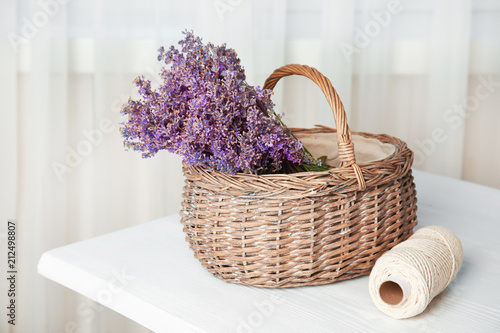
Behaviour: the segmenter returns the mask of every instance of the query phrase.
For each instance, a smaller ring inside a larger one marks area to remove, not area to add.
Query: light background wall
[[[160,68],[156,59],[158,46],[170,46],[182,38],[181,30],[192,29],[206,41],[225,43],[236,49],[245,67],[250,85],[261,84],[274,69],[286,63],[301,63],[316,67],[331,80],[345,103],[351,130],[390,134],[404,139],[416,153],[415,168],[500,188],[500,130],[500,2],[492,0],[429,1],[259,0],[145,0],[141,1],[87,0],[0,0],[0,151],[2,158],[0,165],[0,251],[5,258],[7,218],[15,219],[18,225],[19,323],[11,332],[72,332],[75,326],[80,332],[144,332],[143,328],[108,310],[91,311],[93,303],[38,275],[35,267],[42,253],[52,248],[179,212],[182,185],[181,162],[177,156],[160,153],[152,159],[142,160],[138,154],[124,151],[118,128],[123,119],[119,114],[120,105],[130,96],[137,96],[132,80],[141,73],[155,81]],[[318,123],[333,126],[333,117],[322,94],[314,84],[301,77],[290,77],[279,82],[274,99],[278,111],[285,111],[285,122],[290,126],[308,127]],[[1,320],[0,331],[7,332],[7,325]],[[6,280],[0,280],[1,290],[5,290]]]

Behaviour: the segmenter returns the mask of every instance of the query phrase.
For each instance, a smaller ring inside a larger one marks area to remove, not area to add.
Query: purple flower
[[[166,64],[160,73],[163,83],[156,89],[151,88],[151,82],[140,76],[134,80],[141,97],[139,100],[129,100],[122,108],[122,114],[128,116],[128,120],[121,129],[126,147],[142,152],[143,157],[152,157],[160,150],[166,150],[180,155],[187,164],[234,174],[235,172],[256,173],[279,172],[286,166],[310,162],[300,142],[294,138],[273,110],[274,105],[271,100],[272,91],[250,86],[246,82],[245,72],[235,51],[223,45],[203,44],[199,37],[194,36],[192,32],[185,31],[185,38],[180,41],[180,50],[172,46],[167,49],[160,47],[158,59]]]

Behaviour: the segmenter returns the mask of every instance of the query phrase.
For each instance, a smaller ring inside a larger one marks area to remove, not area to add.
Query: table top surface
[[[184,237],[178,214],[48,251],[41,256],[38,268],[40,274],[104,305],[156,332],[315,332],[369,331],[374,332],[401,331],[500,332],[500,289],[499,284],[500,267],[500,190],[414,170],[418,202],[418,228],[429,225],[441,225],[450,229],[461,239],[464,251],[463,265],[455,280],[418,316],[403,320],[392,319],[379,311],[371,300],[368,289],[368,276],[326,285],[280,289],[262,289],[223,282],[209,274],[194,257]]]

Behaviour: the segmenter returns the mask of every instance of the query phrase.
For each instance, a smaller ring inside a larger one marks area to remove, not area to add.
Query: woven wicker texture
[[[333,111],[337,130],[323,126],[311,129],[292,129],[300,134],[333,132],[337,133],[341,166],[324,172],[306,172],[291,174],[269,174],[261,175],[241,174],[231,175],[184,165],[185,184],[181,214],[184,231],[196,258],[214,275],[226,281],[260,287],[280,288],[307,285],[324,284],[368,274],[376,261],[383,253],[409,237],[416,223],[416,195],[411,169],[413,154],[402,140],[386,135],[377,135],[366,133],[355,133],[360,135],[394,145],[396,152],[384,159],[360,165],[356,163],[351,135],[343,106],[330,81],[315,69],[304,65],[287,65],[276,70],[266,81],[264,88],[273,89],[280,78],[296,74],[305,76],[317,83],[325,95]]]

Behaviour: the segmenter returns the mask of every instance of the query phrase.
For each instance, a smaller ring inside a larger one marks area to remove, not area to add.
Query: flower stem
[[[305,159],[311,161],[312,163],[293,164],[285,163],[288,165],[282,169],[287,173],[292,173],[306,171],[326,171],[332,168],[326,164],[326,157],[322,157],[318,159],[314,158],[308,149],[301,143]],[[256,104],[259,109],[266,118],[271,116],[260,99],[257,98]],[[295,135],[285,124],[282,120],[280,116],[274,113],[274,114],[280,123],[292,137],[292,138],[298,142],[300,141]],[[257,91],[251,86],[249,86],[247,82],[244,82],[245,86],[249,89],[251,89],[257,97],[258,95]]]

